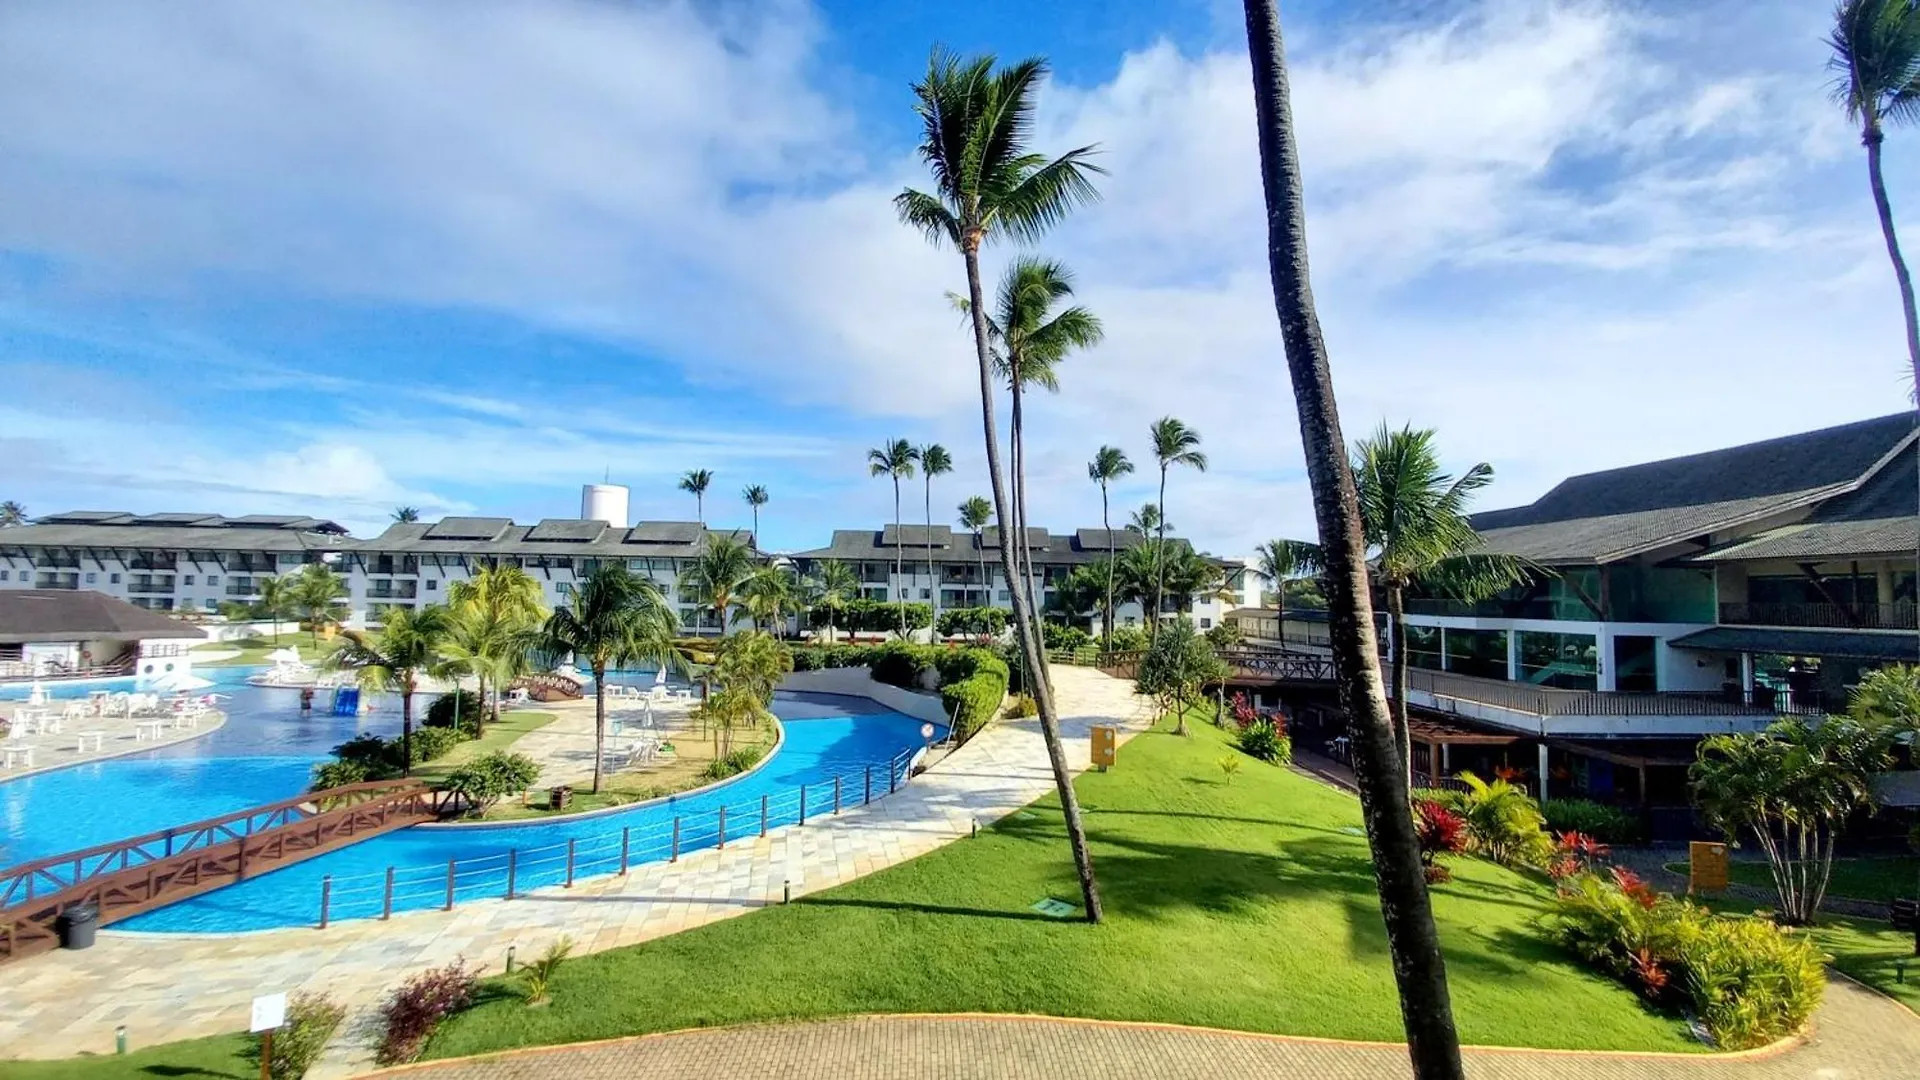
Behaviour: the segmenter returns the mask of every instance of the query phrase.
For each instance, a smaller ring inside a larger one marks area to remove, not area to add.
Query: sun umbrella
[[[49,695],[43,683],[36,679],[31,687],[28,699],[30,705],[38,706],[46,704],[49,699]]]
[[[151,690],[172,693],[184,692],[202,689],[215,685],[212,681],[200,678],[184,671],[173,671],[158,677],[148,685]]]

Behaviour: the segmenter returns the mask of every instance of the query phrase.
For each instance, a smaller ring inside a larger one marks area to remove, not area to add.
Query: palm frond
[[[937,244],[944,241],[959,247],[963,231],[958,217],[936,197],[913,189],[905,189],[893,199],[896,213],[902,222],[922,232],[929,242]]]

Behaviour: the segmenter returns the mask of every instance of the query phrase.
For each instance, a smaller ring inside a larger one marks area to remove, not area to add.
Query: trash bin
[[[566,809],[570,804],[573,793],[573,788],[563,785],[554,787],[550,791],[550,803],[549,808],[556,811]]]
[[[67,908],[56,917],[56,928],[62,948],[70,949],[83,949],[91,947],[95,941],[99,912],[97,904],[90,902],[84,902]]]

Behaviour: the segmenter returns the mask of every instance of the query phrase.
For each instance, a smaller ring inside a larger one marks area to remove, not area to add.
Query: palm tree
[[[758,548],[760,536],[758,525],[758,516],[759,508],[767,504],[769,500],[769,494],[764,486],[756,484],[744,488],[742,492],[742,499],[752,508],[753,536],[753,543]]]
[[[403,505],[394,509],[391,515],[392,521],[396,523],[413,523],[419,521],[420,515],[419,509],[410,505]]]
[[[361,687],[368,692],[394,691],[401,697],[403,777],[411,774],[411,739],[413,728],[413,699],[421,677],[437,664],[449,623],[447,608],[432,604],[417,610],[404,605],[395,605],[385,613],[379,631],[344,630],[343,639],[329,660],[329,666],[337,670],[356,670]]]
[[[756,630],[764,624],[767,630],[777,636],[784,634],[784,627],[780,625],[781,616],[796,605],[799,595],[799,588],[791,571],[785,567],[759,566],[739,586],[740,608],[732,618],[737,624],[743,617],[752,619]]]
[[[712,471],[705,469],[696,469],[688,472],[678,481],[678,488],[696,496],[697,519],[704,526],[704,493],[710,486],[713,476]]]
[[[931,584],[933,625],[937,626],[939,610],[939,583],[935,578],[933,558],[931,504],[931,485],[934,477],[953,472],[953,461],[947,449],[939,443],[931,443],[917,449],[916,453],[924,480],[924,507],[926,522],[926,560],[928,577]]]
[[[976,494],[957,506],[960,524],[973,533],[979,566],[979,572],[982,598],[978,606],[984,607],[991,606],[991,590],[985,565],[984,528],[992,518],[992,504],[984,497]]]
[[[27,522],[27,515],[24,505],[14,500],[8,500],[0,503],[0,528],[20,526]]]
[[[323,563],[309,563],[294,578],[292,603],[308,622],[313,643],[317,646],[318,639],[317,632],[322,622],[339,622],[343,612],[340,601],[348,595],[348,585]]]
[[[1153,537],[1162,530],[1160,507],[1150,502],[1130,514],[1126,530],[1142,536]],[[1170,522],[1164,525],[1165,531],[1174,532],[1175,528]]]
[[[659,588],[649,578],[631,573],[619,562],[603,562],[585,581],[574,588],[568,605],[553,612],[546,620],[541,633],[542,651],[555,660],[567,655],[585,661],[595,680],[595,751],[592,792],[601,791],[605,735],[605,671],[633,662],[650,662],[665,666],[682,663],[672,641],[679,622]]]
[[[277,645],[279,637],[279,623],[284,616],[294,609],[296,604],[297,578],[273,576],[258,579],[258,589],[260,596],[257,606],[258,610],[272,621],[274,639]]]
[[[805,600],[809,607],[824,607],[828,615],[828,643],[834,642],[834,613],[860,592],[860,581],[854,570],[842,561],[828,559],[816,564],[813,574],[804,582]]]
[[[870,476],[889,476],[893,485],[895,509],[894,526],[896,555],[894,577],[896,588],[901,588],[898,583],[903,574],[903,552],[901,531],[900,494],[900,480],[913,477],[918,453],[906,439],[896,439],[882,447],[868,450]],[[906,639],[908,634],[903,591],[903,597],[898,607],[901,639]]]
[[[1109,485],[1134,471],[1134,466],[1121,449],[1103,444],[1088,465],[1088,478],[1097,483],[1102,495],[1103,526],[1108,554],[1107,564],[1108,577],[1102,616],[1103,635],[1111,635],[1113,631],[1114,607],[1114,557],[1115,547],[1110,519],[1109,498]]]
[[[1834,15],[1834,29],[1827,43],[1833,51],[1829,63],[1836,74],[1834,94],[1850,120],[1860,123],[1862,142],[1866,149],[1871,193],[1902,301],[1908,349],[1916,387],[1920,389],[1920,326],[1912,281],[1898,243],[1889,200],[1882,175],[1881,149],[1884,138],[1883,124],[1920,121],[1920,6],[1913,0],[1840,0]]]
[[[1313,302],[1306,249],[1303,186],[1294,131],[1283,41],[1275,0],[1244,0],[1253,82],[1273,295],[1298,416],[1320,539],[1329,614],[1329,636],[1342,707],[1348,717],[1355,771],[1413,1070],[1418,1080],[1458,1080],[1463,1076],[1445,969],[1420,858],[1420,851],[1381,681],[1368,586],[1364,527],[1340,427],[1327,354]]]
[[[676,588],[682,598],[707,606],[712,610],[716,627],[723,637],[726,633],[727,611],[757,567],[751,551],[746,545],[728,536],[715,534],[708,537],[702,551],[690,562],[677,581]]]
[[[1208,466],[1206,455],[1198,449],[1201,439],[1199,433],[1174,417],[1168,416],[1156,421],[1149,430],[1160,473],[1157,522],[1157,535],[1163,542],[1168,528],[1165,510],[1166,482],[1169,468],[1174,465],[1183,465],[1204,473]],[[1157,576],[1157,584],[1149,629],[1150,636],[1157,633],[1165,584]]]
[[[493,686],[492,704],[493,720],[498,722],[500,689],[530,669],[530,654],[539,646],[541,629],[549,614],[538,582],[518,567],[482,567],[469,579],[452,583],[447,592],[451,623],[442,650],[447,662],[446,675],[474,674],[482,702],[489,701],[488,686]]]
[[[1317,552],[1312,546],[1298,541],[1274,539],[1256,548],[1261,573],[1273,582],[1278,611],[1277,630],[1282,648],[1285,644],[1285,591],[1287,580],[1299,574],[1309,572],[1310,568],[1317,565]]]
[[[1036,240],[1077,206],[1098,198],[1090,176],[1101,171],[1090,160],[1095,148],[1081,147],[1051,160],[1026,145],[1034,127],[1037,88],[1047,73],[1047,63],[1035,57],[1000,69],[991,54],[964,60],[936,49],[924,79],[915,85],[916,111],[925,127],[919,152],[935,180],[935,193],[904,189],[893,201],[902,221],[922,231],[932,243],[950,243],[962,254],[981,399],[984,445],[996,516],[1002,527],[1001,562],[1011,590],[1013,617],[1026,671],[1043,671],[1044,656],[1030,596],[1015,586],[1014,545],[1005,540],[1014,519],[1001,467],[993,404],[994,374],[979,258],[983,243],[1004,233],[1019,241]],[[1032,679],[1039,721],[1052,766],[1089,921],[1101,920],[1100,902],[1078,802],[1061,742],[1048,679]]]

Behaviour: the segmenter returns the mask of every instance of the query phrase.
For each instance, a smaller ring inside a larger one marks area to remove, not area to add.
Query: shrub
[[[376,777],[370,776],[368,765],[358,761],[333,760],[316,764],[312,767],[310,789],[316,791],[360,783]]]
[[[740,747],[712,760],[702,772],[703,777],[714,780],[724,779],[744,772],[756,765],[766,755],[766,747],[759,745]]]
[[[1437,862],[1438,855],[1457,854],[1465,850],[1467,843],[1466,822],[1459,814],[1438,802],[1422,800],[1414,802],[1414,815],[1421,862],[1428,870],[1427,876],[1430,883],[1448,880],[1451,873],[1439,875],[1433,873],[1434,868],[1444,870]]]
[[[1629,845],[1643,842],[1645,834],[1640,817],[1633,812],[1584,799],[1548,799],[1539,804],[1546,829],[1555,833],[1577,832],[1608,844]]]
[[[1229,622],[1221,622],[1208,629],[1204,635],[1209,644],[1216,649],[1225,649],[1240,645],[1243,639],[1241,630],[1237,623]]]
[[[463,959],[449,965],[419,973],[398,986],[383,1004],[380,1011],[383,1028],[381,1040],[376,1052],[376,1061],[382,1065],[402,1064],[414,1060],[444,1018],[468,1006],[473,999],[478,983],[478,972],[467,967]]]
[[[1148,633],[1141,627],[1117,627],[1107,634],[1102,642],[1103,649],[1112,652],[1144,651],[1148,643]]]
[[[1248,725],[1239,735],[1237,743],[1241,751],[1257,759],[1276,764],[1290,763],[1292,759],[1291,741],[1282,728],[1271,719],[1261,718]]]
[[[1007,610],[993,607],[952,608],[942,612],[937,623],[938,632],[945,636],[966,635],[997,636],[1005,631],[1009,615]]]
[[[963,656],[971,655],[972,671],[964,676],[945,682],[941,689],[942,701],[948,715],[953,719],[955,742],[964,742],[996,716],[1007,693],[1010,675],[1007,665],[995,654],[985,649],[961,650]],[[954,660],[950,663],[957,664],[965,661]],[[948,669],[957,672],[958,667]]]
[[[910,689],[919,688],[921,674],[935,668],[936,649],[903,641],[890,641],[872,649],[868,664],[876,681]]]
[[[1553,841],[1543,830],[1543,819],[1537,806],[1524,790],[1514,787],[1505,780],[1497,780],[1489,784],[1470,772],[1462,772],[1459,777],[1470,786],[1461,801],[1459,810],[1466,823],[1470,849],[1496,862],[1509,866],[1544,867],[1553,856]]]
[[[570,937],[563,935],[549,946],[540,956],[525,967],[522,972],[522,986],[528,1006],[539,1006],[550,1003],[550,991],[552,982],[562,964],[572,951],[573,943]]]
[[[1079,628],[1051,623],[1044,623],[1042,627],[1042,637],[1044,648],[1049,651],[1073,651],[1091,644],[1093,639],[1087,631]]]
[[[423,723],[427,727],[455,729],[457,715],[459,729],[469,737],[477,736],[482,710],[481,702],[477,692],[462,689],[439,695],[429,704]]]
[[[1236,692],[1230,702],[1232,717],[1237,728],[1243,729],[1258,719],[1257,711],[1244,692]]]
[[[457,745],[467,739],[467,734],[449,727],[418,727],[412,732],[410,749],[413,765],[438,759],[448,753]],[[397,737],[390,741],[392,759],[397,761],[401,755],[401,740]]]
[[[1242,766],[1242,759],[1239,755],[1229,754],[1217,759],[1216,763],[1223,773],[1225,782],[1230,783]]]
[[[1033,697],[1026,693],[1015,694],[1008,705],[1006,715],[1011,718],[1026,718],[1036,716],[1038,712],[1037,703]]]
[[[1551,939],[1583,960],[1625,982],[1653,1002],[1689,1007],[1705,1024],[1722,1047],[1735,1049],[1759,1045],[1797,1030],[1817,1007],[1824,987],[1823,958],[1807,937],[1756,917],[1723,917],[1684,900],[1653,892],[1629,872],[1616,868],[1610,876],[1582,870],[1560,882],[1543,926]]]
[[[505,795],[528,790],[538,779],[540,768],[530,757],[496,750],[454,770],[446,778],[445,787],[465,797],[469,803],[469,812],[476,816],[483,813]]]
[[[274,1080],[299,1080],[318,1057],[345,1016],[345,1008],[323,995],[300,991],[289,998],[285,1023],[274,1032],[268,1073]],[[260,1059],[260,1037],[255,1034],[250,1057],[257,1065]]]
[[[369,773],[369,778],[378,779],[383,777],[372,774],[397,763],[389,760],[387,741],[370,734],[362,734],[334,747],[332,753],[341,763],[356,763],[365,767]]]

